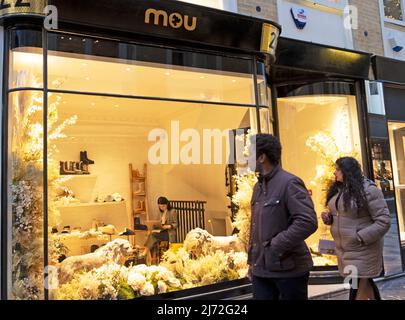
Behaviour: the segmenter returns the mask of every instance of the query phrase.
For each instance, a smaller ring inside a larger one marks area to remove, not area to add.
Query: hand
[[[332,214],[329,212],[323,212],[321,213],[321,217],[322,219],[324,224],[327,225],[331,225],[333,221]]]

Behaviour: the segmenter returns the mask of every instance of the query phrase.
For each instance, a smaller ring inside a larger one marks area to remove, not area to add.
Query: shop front
[[[1,286],[3,299],[125,299],[150,297],[175,299],[228,298],[250,294],[251,286],[247,278],[246,249],[249,229],[250,197],[256,177],[245,170],[243,160],[237,157],[238,146],[244,149],[247,135],[257,132],[277,133],[283,144],[283,166],[303,178],[313,198],[318,213],[322,212],[326,185],[333,172],[333,160],[340,155],[352,155],[360,160],[368,177],[373,175],[365,83],[369,76],[370,55],[283,38],[279,39],[280,27],[272,22],[175,1],[73,1],[32,1],[32,7],[13,11],[12,6],[1,13],[4,32],[4,62],[2,124]],[[310,280],[314,283],[339,281],[329,231],[319,220],[320,229],[307,241],[316,264]],[[160,211],[157,200],[166,196],[177,213],[173,238],[157,242],[149,256],[142,255],[144,245],[166,218]],[[58,8],[59,24],[57,30],[44,30],[41,12],[46,3]],[[398,253],[394,246],[387,248],[386,271],[400,272],[390,268]],[[400,245],[393,233],[392,244]]]
[[[375,158],[381,158],[376,169],[376,178],[383,187],[390,191],[392,206],[398,216],[397,228],[400,240],[403,264],[405,265],[404,257],[405,241],[405,227],[403,183],[404,159],[403,133],[405,117],[402,105],[405,97],[405,79],[403,75],[405,68],[405,63],[402,61],[376,56],[373,60],[373,66],[376,77],[375,81],[369,85],[375,88],[374,93],[378,100],[371,105],[375,123],[375,127],[380,129],[378,131],[379,140],[375,140],[374,153]]]

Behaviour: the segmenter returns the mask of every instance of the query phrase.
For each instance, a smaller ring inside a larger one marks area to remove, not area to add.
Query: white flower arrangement
[[[12,181],[10,186],[12,202],[11,206],[12,222],[12,294],[15,299],[43,299],[43,210],[42,206],[43,186],[43,139],[44,131],[42,122],[43,100],[41,92],[37,91],[23,91],[13,95],[12,104],[12,141],[11,148],[12,171]],[[61,97],[56,96],[55,102],[50,104],[48,111],[48,132],[49,142],[62,138],[62,132],[67,125],[73,125],[76,121],[76,117],[69,118],[55,128],[58,118],[57,108]],[[56,146],[50,142],[48,157],[48,174],[49,196],[51,200],[54,198],[54,191],[58,184],[57,179],[59,175],[58,166],[52,158],[53,153],[56,152]],[[41,87],[38,81],[29,71],[22,71],[17,76],[17,83],[23,87]],[[52,227],[59,222],[59,213],[54,202],[49,200],[48,213],[49,223]],[[51,262],[64,250],[62,246],[50,243]]]

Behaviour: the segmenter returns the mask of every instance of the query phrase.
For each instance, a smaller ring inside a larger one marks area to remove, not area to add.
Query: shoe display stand
[[[130,196],[129,203],[131,208],[132,218],[131,220],[133,224],[132,227],[136,234],[136,237],[135,237],[137,244],[142,245],[146,239],[149,232],[149,230],[141,230],[136,226],[143,225],[149,225],[150,219],[149,220],[148,203],[147,174],[147,164],[144,164],[142,171],[134,168],[132,164],[129,164],[130,190]]]

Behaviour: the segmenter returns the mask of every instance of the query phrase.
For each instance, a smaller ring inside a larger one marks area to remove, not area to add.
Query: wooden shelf
[[[116,205],[125,204],[125,201],[121,201],[119,202],[104,202],[100,203],[96,202],[86,203],[74,203],[67,205],[59,205],[56,207],[61,208],[75,208],[80,207],[99,206],[107,206]]]

